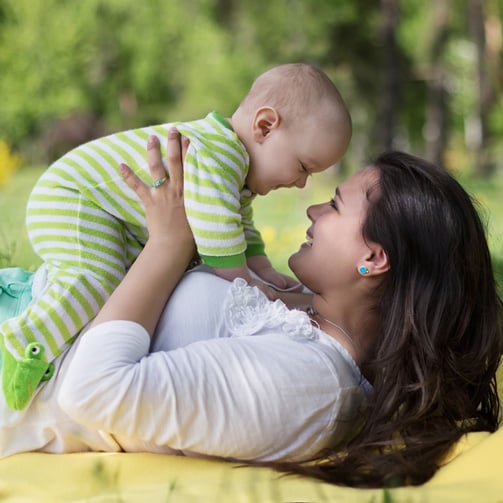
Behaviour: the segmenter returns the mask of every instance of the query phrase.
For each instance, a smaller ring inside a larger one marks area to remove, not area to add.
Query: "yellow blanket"
[[[381,490],[360,490],[343,488],[296,477],[282,477],[270,469],[241,467],[223,462],[154,454],[88,453],[56,455],[36,453],[19,454],[0,461],[0,501],[24,502],[122,502],[126,503],[141,502],[267,503],[286,502],[404,502],[411,503],[452,502],[503,503],[503,428],[494,434],[480,433],[470,434],[458,447],[459,454],[448,464],[439,470],[431,481],[421,487],[393,489],[388,492]]]
[[[419,487],[409,487],[390,490],[360,490],[333,486],[308,479],[281,476],[269,469],[241,467],[223,462],[154,454],[88,453],[55,455],[35,453],[19,454],[0,461],[0,501],[25,503],[38,502],[87,502],[92,503],[119,502],[234,503],[322,502],[367,503],[405,502],[410,503],[503,503],[503,427],[495,433],[472,433],[458,443],[452,454],[452,460],[437,472],[431,481]]]

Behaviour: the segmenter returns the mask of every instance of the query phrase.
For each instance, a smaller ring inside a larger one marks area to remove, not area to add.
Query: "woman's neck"
[[[373,309],[367,309],[361,308],[362,304],[356,303],[349,304],[343,300],[339,302],[335,303],[333,301],[329,304],[316,296],[313,299],[312,309],[307,310],[313,321],[326,333],[337,340],[349,351],[356,363],[360,366],[368,359],[373,349],[375,337],[378,331],[378,326],[376,317],[373,313]],[[337,309],[329,308],[337,304]],[[353,308],[354,305],[359,305],[358,309]]]

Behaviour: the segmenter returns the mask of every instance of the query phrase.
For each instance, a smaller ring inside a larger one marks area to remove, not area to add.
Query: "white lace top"
[[[329,444],[343,443],[353,436],[361,423],[361,414],[371,388],[346,350],[336,341],[312,325],[304,312],[288,310],[281,301],[271,302],[256,288],[249,288],[242,279],[230,283],[204,272],[187,274],[168,304],[151,347],[149,338],[143,327],[131,322],[117,321],[105,323],[88,331],[58,367],[59,374],[37,396],[15,428],[9,431],[4,427],[0,444],[4,455],[22,450],[41,450],[51,452],[65,452],[87,450],[113,450],[167,452],[198,456],[213,456],[242,460],[299,460],[311,457]]]
[[[238,278],[232,284],[224,305],[225,322],[231,336],[244,336],[255,335],[266,329],[276,328],[285,334],[295,337],[304,337],[310,339],[317,339],[318,335],[306,313],[298,310],[289,310],[281,300],[272,302],[256,287],[249,287],[245,280]]]

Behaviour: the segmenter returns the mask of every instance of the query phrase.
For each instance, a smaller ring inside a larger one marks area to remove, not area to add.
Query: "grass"
[[[305,190],[282,190],[272,193],[265,197],[258,197],[254,204],[255,220],[265,239],[269,257],[278,270],[288,273],[287,258],[298,249],[300,243],[304,241],[309,222],[306,215],[307,205],[329,200],[332,196],[337,180],[337,175],[333,172],[329,171],[312,178]],[[35,269],[41,262],[31,249],[24,224],[25,205],[34,183],[43,171],[41,167],[26,167],[18,170],[6,185],[0,189],[0,267],[15,265],[31,270]],[[466,178],[459,181],[478,202],[480,211],[487,224],[490,248],[494,261],[499,284],[503,286],[503,197],[503,176],[488,180],[483,180]]]
[[[18,266],[32,271],[40,264],[40,260],[31,249],[24,223],[26,202],[34,184],[42,172],[43,168],[30,168],[19,169],[4,187],[0,187],[0,240],[0,267]]]

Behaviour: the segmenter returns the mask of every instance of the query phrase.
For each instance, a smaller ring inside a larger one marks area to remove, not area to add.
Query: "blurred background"
[[[277,266],[282,269],[288,253],[296,248],[306,229],[305,204],[331,196],[337,177],[353,172],[379,152],[393,148],[406,150],[438,162],[453,172],[479,201],[488,222],[492,252],[498,269],[503,262],[503,187],[502,28],[503,0],[141,0],[0,0],[0,265],[11,264],[33,267],[37,261],[26,248],[23,226],[24,203],[30,189],[42,169],[72,147],[108,132],[162,122],[197,119],[213,109],[230,116],[257,74],[276,64],[298,61],[311,62],[323,68],[340,89],[352,113],[355,133],[348,153],[335,172],[314,178],[305,191],[282,191],[257,201],[256,213]]]

